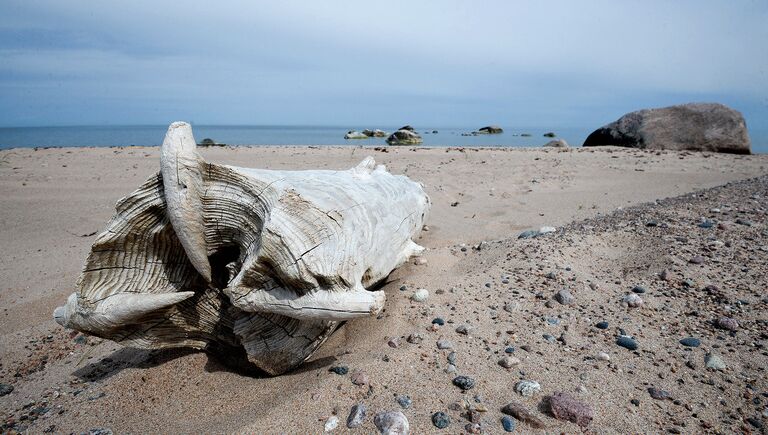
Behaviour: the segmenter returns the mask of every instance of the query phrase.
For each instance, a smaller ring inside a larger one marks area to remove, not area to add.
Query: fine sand
[[[69,433],[107,427],[117,433],[184,432],[320,433],[326,419],[335,414],[341,419],[337,432],[347,431],[345,421],[351,405],[365,403],[369,413],[358,433],[374,433],[373,415],[380,411],[403,410],[415,434],[437,431],[429,418],[438,410],[452,418],[447,433],[463,432],[471,416],[489,433],[502,433],[500,408],[514,399],[543,419],[549,432],[579,432],[579,426],[549,416],[545,397],[562,390],[594,408],[594,419],[587,430],[602,433],[737,431],[766,421],[766,333],[767,187],[765,178],[666,201],[657,200],[768,174],[768,154],[751,156],[617,149],[457,149],[330,147],[254,147],[202,149],[205,159],[212,162],[271,169],[350,168],[369,154],[392,171],[423,183],[433,202],[427,225],[418,242],[427,248],[425,264],[408,264],[395,271],[383,289],[389,298],[383,316],[350,322],[340,328],[306,364],[295,371],[275,378],[253,378],[234,372],[203,353],[181,351],[147,352],[69,333],[53,322],[50,314],[71,292],[92,242],[114,212],[114,204],[159,169],[158,148],[19,149],[0,151],[0,357],[0,382],[15,388],[0,399],[4,429]],[[335,364],[368,374],[370,386],[354,386],[348,377],[327,372]],[[647,287],[642,308],[627,309],[620,299],[637,284]],[[743,322],[736,334],[713,329],[711,320],[727,313]],[[513,385],[522,378],[540,382],[542,391],[530,399],[516,394]],[[446,373],[448,353],[434,345],[442,337],[454,343],[457,374]],[[721,373],[703,368],[705,352],[720,353],[728,366]],[[615,345],[618,327],[639,341],[641,347],[634,353]],[[533,239],[517,240],[520,231],[554,225],[559,232]],[[521,363],[507,370],[496,364],[510,345]],[[458,374],[473,377],[478,385],[464,393],[450,382]],[[570,306],[553,302],[552,295],[566,287],[576,298]],[[417,287],[430,290],[430,299],[418,305],[408,298]],[[646,391],[651,386],[671,392],[672,400],[653,400]],[[677,341],[690,335],[701,339],[702,347],[685,350]],[[721,228],[698,228],[702,216],[721,223]],[[412,407],[402,410],[395,395],[410,395]],[[472,416],[455,404],[463,399],[478,412]],[[472,326],[469,336],[454,332],[463,323]],[[600,319],[610,322],[606,331],[592,327]],[[430,326],[435,316],[448,321],[440,328]],[[518,421],[518,432],[535,432],[530,426]],[[421,334],[422,342],[408,343],[408,335]],[[399,348],[387,345],[392,337],[401,337]],[[599,352],[610,354],[610,362],[595,359]],[[670,271],[665,282],[657,276],[664,269]]]

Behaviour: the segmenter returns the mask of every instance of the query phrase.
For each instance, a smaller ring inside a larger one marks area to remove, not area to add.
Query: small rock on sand
[[[501,411],[504,413],[512,416],[518,420],[523,422],[537,429],[541,429],[546,427],[545,423],[528,410],[524,405],[513,401],[504,406]]]
[[[508,369],[520,364],[520,360],[518,358],[511,356],[506,356],[501,358],[498,362],[499,365],[503,367]]]
[[[339,420],[337,416],[330,416],[326,421],[324,427],[324,431],[326,432],[330,432],[334,430],[338,426]]]
[[[365,405],[361,403],[354,405],[351,409],[346,423],[348,428],[356,428],[362,425],[366,415],[367,410]]]
[[[722,359],[718,354],[710,353],[705,356],[705,363],[706,367],[711,369],[718,370],[724,370],[726,367],[726,365]]]
[[[416,302],[423,302],[427,300],[429,296],[429,294],[428,290],[424,289],[418,289],[411,297],[412,300]]]
[[[382,435],[407,435],[409,432],[409,423],[405,415],[399,411],[392,411],[390,412],[382,412],[377,414],[374,418],[374,424]]]
[[[574,301],[574,296],[566,289],[561,289],[555,296],[555,300],[561,304],[564,305],[569,305],[573,303]]]
[[[450,425],[450,417],[446,413],[442,412],[435,412],[432,416],[431,420],[432,420],[433,425],[439,429],[444,429]]]
[[[463,390],[467,390],[472,389],[475,385],[475,381],[473,378],[465,376],[458,376],[453,379],[453,384]]]
[[[568,394],[563,392],[555,392],[550,398],[549,402],[550,410],[555,418],[562,420],[570,421],[578,425],[583,428],[590,424],[594,416],[594,412],[590,406],[574,398]]]
[[[523,380],[515,383],[515,391],[521,395],[525,397],[531,397],[537,393],[541,390],[540,384],[538,382],[529,380]]]

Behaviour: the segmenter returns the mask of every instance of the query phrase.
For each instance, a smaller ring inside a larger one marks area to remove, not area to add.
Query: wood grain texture
[[[161,151],[161,171],[117,204],[116,214],[94,243],[74,292],[63,307],[57,308],[53,316],[61,325],[129,345],[145,348],[188,347],[210,351],[239,366],[255,367],[276,376],[306,361],[343,321],[379,314],[386,300],[384,292],[369,290],[409,258],[424,250],[411,240],[422,229],[430,203],[421,185],[403,176],[393,176],[369,157],[348,171],[277,171],[242,168],[206,163],[196,152],[189,124],[173,123]]]

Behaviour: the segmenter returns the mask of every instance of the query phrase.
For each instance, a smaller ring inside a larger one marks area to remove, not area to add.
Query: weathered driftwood
[[[236,365],[259,368],[271,374],[280,374],[304,362],[343,321],[379,313],[384,306],[385,294],[374,289],[391,271],[424,249],[411,240],[423,225],[430,201],[421,186],[404,176],[393,176],[369,157],[348,171],[279,171],[241,168],[208,163],[197,153],[190,124],[176,122],[170,126],[161,149],[161,171],[117,204],[117,213],[94,243],[74,293],[53,315],[62,326],[141,348],[187,347],[205,349]]]

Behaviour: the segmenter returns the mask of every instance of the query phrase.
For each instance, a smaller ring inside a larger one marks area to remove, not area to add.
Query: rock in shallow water
[[[350,411],[349,415],[346,422],[348,428],[356,428],[361,426],[366,416],[367,409],[365,405],[360,403],[353,406]]]
[[[583,428],[590,424],[594,416],[594,412],[590,406],[574,398],[568,394],[563,392],[555,392],[550,398],[549,402],[550,410],[555,418],[562,420],[570,421],[578,425]]]
[[[382,435],[407,435],[409,432],[409,423],[405,415],[399,411],[392,411],[390,412],[382,412],[377,414],[374,418],[374,424]]]

